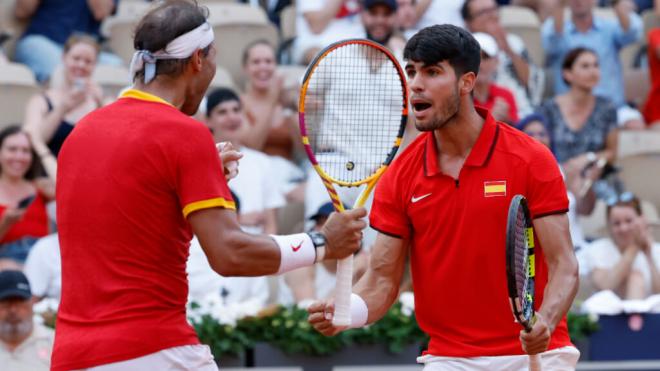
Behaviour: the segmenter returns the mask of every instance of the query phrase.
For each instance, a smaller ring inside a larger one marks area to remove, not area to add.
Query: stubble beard
[[[428,120],[430,121],[426,123],[415,122],[416,129],[422,132],[429,131],[434,131],[443,128],[453,120],[457,114],[460,107],[460,97],[457,88],[455,88],[452,95],[443,101],[440,106],[441,112]]]

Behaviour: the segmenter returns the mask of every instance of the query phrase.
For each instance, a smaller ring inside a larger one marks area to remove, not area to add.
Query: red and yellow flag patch
[[[484,197],[506,196],[506,181],[484,181]]]

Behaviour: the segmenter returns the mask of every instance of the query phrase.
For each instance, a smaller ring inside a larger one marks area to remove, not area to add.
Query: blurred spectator
[[[13,259],[22,264],[25,260],[31,248],[38,238],[48,234],[49,224],[45,203],[54,198],[54,184],[50,181],[38,178],[41,174],[38,161],[31,146],[29,136],[17,126],[10,126],[0,132],[0,258],[8,258]]]
[[[54,233],[40,239],[35,243],[28,256],[23,269],[30,283],[32,294],[35,302],[45,298],[52,298],[59,301],[61,294],[61,259],[59,245],[58,234]]]
[[[396,21],[399,31],[404,32],[413,28],[417,20],[416,17],[416,10],[415,6],[417,1],[415,0],[396,0],[397,4]]]
[[[294,44],[294,52],[293,59],[295,63],[308,64],[321,49],[334,42],[344,39],[359,37],[362,33],[362,25],[358,16],[359,8],[358,0],[305,0],[296,3],[296,30],[297,34]]]
[[[481,32],[489,34],[496,40],[499,51],[499,64],[495,80],[497,84],[508,89],[514,94],[519,116],[527,115],[533,111],[533,107],[540,103],[543,91],[544,81],[544,75],[542,70],[533,64],[522,39],[518,36],[506,32],[500,22],[498,6],[494,0],[466,0],[461,10],[462,15],[467,27],[472,33]]]
[[[268,282],[266,277],[224,277],[217,274],[210,266],[197,237],[194,237],[191,242],[190,247],[186,270],[188,275],[189,291],[189,301],[200,304],[214,295],[220,297],[220,302],[225,306],[250,302],[258,308],[264,307],[269,296]],[[233,197],[236,205],[236,212],[240,214],[241,206],[240,198],[232,192]],[[240,215],[238,218],[240,224]]]
[[[660,125],[660,28],[657,28],[650,31],[648,35],[648,47],[647,51],[651,83],[651,88],[643,110],[646,121],[649,126]]]
[[[539,112],[545,117],[550,135],[553,152],[567,174],[578,174],[597,162],[601,157],[612,163],[616,155],[617,121],[616,110],[610,99],[594,95],[593,90],[600,80],[600,73],[598,57],[594,51],[584,48],[576,48],[567,54],[562,65],[563,79],[570,89],[565,93],[547,101],[539,108]]]
[[[20,20],[30,20],[30,24],[16,46],[16,60],[27,65],[35,74],[38,81],[43,82],[49,79],[54,69],[61,60],[66,41],[74,34],[79,33],[90,35],[98,41],[100,37],[100,23],[115,11],[118,0],[16,0],[15,15]],[[103,51],[99,57],[99,63],[104,64],[121,65],[122,61],[118,56]]]
[[[463,4],[464,0],[409,0],[405,3],[411,4],[414,9],[412,27],[406,27],[404,33],[406,40],[423,28],[438,24],[452,24],[459,27],[464,27],[464,22],[460,15],[461,8]],[[404,9],[405,14],[411,11]],[[408,7],[411,5],[404,4],[404,8],[407,5]]]
[[[552,12],[558,4],[558,0],[504,0],[498,0],[498,4],[502,5],[506,5],[521,6],[530,8],[536,12],[540,20],[543,21],[550,16]]]
[[[646,221],[642,214],[639,200],[632,193],[627,192],[608,201],[607,214],[607,222],[610,238],[604,238],[593,242],[585,252],[591,267],[590,279],[597,290],[611,290],[623,300],[638,299],[643,299],[651,295],[660,294],[660,244],[654,242]]]
[[[398,60],[403,60],[403,50],[405,46],[405,41],[402,36],[398,34],[396,27],[396,18],[397,4],[396,0],[363,0],[361,14],[361,19],[366,33],[365,37],[370,40],[377,42],[389,48]]]
[[[562,77],[561,65],[567,53],[571,50],[579,46],[591,48],[597,53],[601,71],[606,78],[600,80],[594,91],[598,95],[611,98],[617,108],[625,104],[622,66],[619,56],[620,49],[641,39],[642,30],[642,20],[633,10],[634,4],[629,0],[620,0],[613,6],[618,20],[605,19],[593,15],[594,0],[561,0],[561,5],[555,9],[553,16],[546,21],[542,28],[543,45],[546,52],[546,63],[553,69],[554,77],[554,88],[556,94],[564,93],[568,88]],[[567,2],[571,11],[571,19],[564,21],[564,6]]]
[[[54,331],[39,324],[34,324],[30,287],[27,279],[22,272],[14,270],[0,271],[0,362],[3,370],[20,371],[32,371],[49,370],[54,337]]]
[[[293,4],[293,0],[240,0],[240,2],[249,4],[254,7],[261,7],[265,11],[268,16],[269,20],[279,28],[280,26],[280,17],[282,10],[288,6]]]
[[[239,97],[232,89],[220,88],[207,95],[207,124],[212,131],[216,142],[231,142],[235,149],[240,151],[244,154],[240,161],[240,170],[238,174],[229,184],[230,188],[241,200],[240,220],[242,228],[246,231],[253,233],[277,234],[276,209],[284,205],[285,201],[274,180],[272,162],[270,157],[260,152],[243,146],[241,140],[242,131],[247,130],[243,114],[243,107]]]
[[[497,44],[494,38],[488,34],[484,33],[475,33],[474,36],[479,43],[481,48],[481,62],[474,89],[473,91],[474,103],[489,110],[495,119],[511,124],[515,124],[518,120],[518,115],[515,100],[512,94],[509,90],[494,83],[495,76],[499,61],[497,58],[499,52]]]
[[[569,204],[569,210],[567,214],[569,219],[571,239],[576,250],[587,245],[579,220],[579,215],[590,215],[595,205],[595,196],[589,187],[587,191],[583,191],[586,182],[594,181],[588,177],[592,173],[586,173],[568,174],[563,172],[567,189]],[[524,118],[517,124],[517,128],[539,141],[547,147],[551,148],[550,136],[546,127],[547,126],[545,118],[539,114],[533,114]]]
[[[52,87],[44,92],[34,95],[27,104],[25,116],[25,130],[30,134],[36,151],[52,179],[56,178],[56,164],[54,159],[58,154],[63,143],[73,129],[76,122],[89,113],[102,105],[102,89],[90,79],[96,65],[99,47],[95,40],[87,36],[73,36],[67,40],[62,57],[64,78],[61,86]]]
[[[295,114],[297,107],[294,94],[290,91],[284,88],[284,77],[276,72],[277,67],[274,48],[266,41],[260,40],[251,44],[245,49],[243,57],[243,65],[247,79],[245,92],[241,97],[242,108],[247,119],[246,125],[242,127],[240,139],[245,146],[265,153],[272,157],[273,174],[280,191],[290,199],[297,199],[296,193],[303,193],[298,186],[304,177],[303,172],[294,164],[295,152],[300,146],[299,131]]]

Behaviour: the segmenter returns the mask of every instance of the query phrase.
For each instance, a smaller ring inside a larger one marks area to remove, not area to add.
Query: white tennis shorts
[[[528,355],[504,356],[477,357],[469,358],[447,357],[432,356],[428,354],[417,358],[417,362],[424,364],[423,371],[491,371],[496,370],[519,371],[528,371],[529,368]],[[543,370],[562,371],[574,371],[580,355],[579,350],[570,346],[555,349],[541,353],[541,365]]]
[[[140,357],[128,360],[107,364],[86,369],[86,371],[143,371],[148,370],[171,371],[219,371],[208,346],[199,344],[193,345],[180,346],[166,349]]]

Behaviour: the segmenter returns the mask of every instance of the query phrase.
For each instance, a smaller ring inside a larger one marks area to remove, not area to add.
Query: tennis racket
[[[532,221],[525,197],[521,195],[515,195],[511,201],[508,212],[506,238],[506,266],[508,293],[512,310],[516,321],[523,327],[526,332],[530,332],[535,321],[534,300],[535,259],[534,250],[534,237]],[[529,371],[541,371],[541,355],[529,355]]]
[[[378,43],[361,39],[339,41],[327,47],[318,54],[307,69],[303,82],[299,102],[299,125],[305,150],[315,170],[321,178],[336,211],[340,212],[344,210],[343,204],[338,195],[335,186],[348,187],[364,186],[353,207],[362,207],[376,183],[393,159],[401,143],[407,120],[408,93],[404,72],[390,51]],[[353,256],[338,261],[333,323],[337,326],[350,326],[350,301],[353,271]]]

